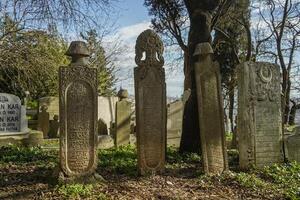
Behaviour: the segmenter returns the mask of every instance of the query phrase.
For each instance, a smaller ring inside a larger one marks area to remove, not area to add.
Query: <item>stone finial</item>
[[[136,55],[135,57],[135,61],[138,66],[147,66],[154,65],[160,67],[164,66],[164,61],[163,54],[164,48],[163,43],[158,35],[152,30],[148,29],[141,33],[138,37],[136,41],[135,51]]]
[[[128,96],[128,91],[125,89],[120,88],[120,89],[117,94],[117,96],[118,96],[120,100],[128,98],[129,94]]]
[[[59,117],[58,115],[54,115],[53,118],[54,121],[58,121]]]
[[[194,56],[204,55],[209,54],[213,54],[214,52],[210,44],[211,43],[206,42],[205,43],[201,43],[197,44],[195,51],[193,55]]]
[[[72,57],[72,63],[81,63],[86,64],[87,62],[85,58],[90,56],[90,54],[87,46],[85,42],[81,41],[72,41],[65,55]]]
[[[46,105],[42,105],[41,107],[41,111],[44,112],[46,112],[48,108],[48,106]]]

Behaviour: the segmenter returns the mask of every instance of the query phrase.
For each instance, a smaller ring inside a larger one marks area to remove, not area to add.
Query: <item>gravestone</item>
[[[26,116],[26,110],[25,106],[23,106],[22,107],[20,98],[14,95],[5,93],[0,93],[0,134],[5,134],[19,132],[27,132],[28,130],[28,122]]]
[[[59,119],[58,115],[54,115],[53,120],[50,120],[49,125],[49,138],[57,138],[59,134],[59,123],[58,119]]]
[[[200,135],[203,161],[204,172],[210,174],[216,174],[221,173],[228,168],[224,123],[223,102],[221,94],[221,90],[220,73],[219,64],[213,60],[213,51],[209,43],[202,43],[198,44],[194,54],[195,58],[197,56],[199,60],[195,64],[195,76],[197,87],[198,110],[199,114]]]
[[[261,63],[247,62],[238,66],[238,108],[237,129],[239,156],[239,162],[240,168],[245,169],[249,168],[252,165],[259,167],[270,165],[274,163],[279,163],[283,161],[281,144],[282,142],[282,126],[281,107],[280,70],[278,66],[270,63]]]
[[[124,145],[128,145],[130,141],[130,129],[131,109],[131,104],[128,100],[128,94],[127,90],[121,89],[118,93],[119,100],[116,104],[116,124],[115,143],[116,147],[118,147]]]
[[[54,115],[58,115],[59,117],[59,98],[57,97],[43,97],[39,99],[39,109],[40,107],[39,112],[43,111],[40,109],[44,106],[47,106],[47,111],[49,114],[49,119],[53,119]]]
[[[66,182],[86,182],[94,180],[95,176],[95,169],[97,165],[97,105],[97,68],[89,68],[87,61],[89,54],[85,43],[80,41],[76,41],[71,43],[66,55],[71,56],[72,61],[69,67],[60,67],[59,72],[59,84],[60,134],[60,166],[61,170],[59,180]]]
[[[164,171],[165,160],[166,138],[166,93],[165,74],[163,66],[164,65],[163,52],[163,44],[158,35],[151,30],[146,30],[138,36],[135,49],[136,55],[135,60],[138,67],[134,68],[135,90],[136,112],[136,130],[137,138],[138,160],[138,168],[140,174],[159,173]]]
[[[179,100],[176,101],[171,103],[167,105],[168,109],[167,110],[167,145],[170,146],[179,147],[180,143],[181,136],[182,132],[182,128],[183,108],[183,101]]]
[[[295,134],[287,137],[286,140],[286,144],[287,154],[288,160],[292,162],[292,161],[296,161],[300,163],[300,126],[297,126],[295,129]]]
[[[45,105],[43,105],[41,109],[41,111],[38,115],[38,130],[43,132],[43,134],[44,138],[48,138],[49,128],[49,113],[47,111],[48,107]]]

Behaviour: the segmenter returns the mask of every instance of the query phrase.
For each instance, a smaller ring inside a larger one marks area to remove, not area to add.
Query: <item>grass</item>
[[[57,190],[60,195],[66,199],[78,199],[85,198],[91,195],[93,190],[93,185],[89,184],[88,185],[76,184],[69,184],[65,185],[62,185],[57,187]]]
[[[4,164],[7,163],[13,163],[19,165],[21,165],[25,163],[30,163],[55,165],[58,161],[57,152],[51,151],[46,151],[39,147],[32,147],[28,148],[24,147],[19,147],[14,145],[10,145],[10,146],[0,148],[0,163]]]
[[[282,164],[277,164],[261,169],[256,169],[254,168],[247,172],[238,172],[236,168],[232,167],[233,172],[225,173],[217,177],[212,176],[197,175],[201,181],[208,183],[214,179],[217,178],[221,180],[226,184],[236,184],[240,187],[257,192],[280,195],[287,199],[295,200],[300,199],[300,163],[292,162],[294,163]],[[114,148],[106,150],[99,150],[98,153],[99,160],[98,167],[98,172],[108,172],[108,176],[115,174],[121,174],[125,176],[132,177],[138,176],[137,171],[137,155],[136,148],[131,146],[125,146],[118,148]],[[0,147],[0,164],[6,164],[25,165],[29,163],[34,165],[55,166],[58,161],[58,151],[46,151],[39,147],[30,148],[26,148],[14,146]],[[170,170],[184,167],[188,168],[192,165],[197,166],[201,163],[201,157],[196,154],[179,154],[176,148],[167,148],[167,163],[166,167]],[[65,198],[84,198],[92,194],[95,189],[92,185],[70,184],[72,185],[61,185],[57,186],[57,192]],[[229,163],[232,166],[238,166],[238,151],[228,151]],[[106,194],[98,193],[97,199],[107,200]]]
[[[246,188],[250,189],[254,191],[259,191],[264,193],[279,194],[285,198],[285,199],[298,200],[300,199],[300,163],[293,162],[288,164],[275,164],[271,166],[265,167],[262,169],[256,169],[254,168],[247,172],[232,172],[228,174],[224,174],[222,178],[225,182],[235,182],[239,185]]]
[[[123,174],[125,174],[129,176],[137,176],[137,157],[136,148],[135,148],[131,146],[121,146],[123,147],[109,149],[107,150],[99,150],[98,153],[99,162],[98,167],[103,169],[105,170],[109,170],[110,173]]]

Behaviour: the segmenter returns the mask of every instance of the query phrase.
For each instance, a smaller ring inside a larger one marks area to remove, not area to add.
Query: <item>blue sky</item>
[[[115,63],[121,70],[116,74],[119,79],[116,86],[128,89],[130,94],[134,94],[134,88],[133,69],[136,65],[134,59],[135,54],[134,49],[136,39],[140,33],[150,27],[150,22],[151,18],[148,14],[147,8],[143,6],[144,0],[121,0],[113,5],[119,10],[118,17],[116,23],[117,31],[111,36],[105,39],[112,41],[116,40],[117,37],[121,42],[124,49],[120,56],[117,56]],[[167,96],[172,97],[180,97],[183,92],[183,75],[180,69],[175,72],[168,65],[168,60],[166,60],[166,64],[165,68],[166,72]]]

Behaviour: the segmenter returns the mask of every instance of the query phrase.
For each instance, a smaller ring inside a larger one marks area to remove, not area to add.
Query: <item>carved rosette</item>
[[[71,66],[65,67],[60,67],[59,73],[60,99],[59,97],[60,121],[60,167],[66,177],[80,177],[89,175],[94,173],[97,163],[97,108],[97,69],[73,64]]]
[[[151,30],[146,30],[137,38],[136,45],[136,54],[135,61],[138,66],[134,69],[135,87],[136,109],[137,138],[138,158],[138,166],[140,174],[152,173],[158,173],[164,171],[165,159],[166,137],[166,94],[165,73],[163,67],[164,63],[163,52],[163,44],[158,35]]]

